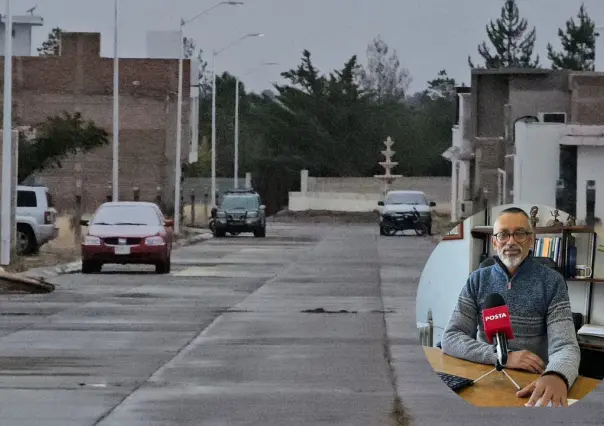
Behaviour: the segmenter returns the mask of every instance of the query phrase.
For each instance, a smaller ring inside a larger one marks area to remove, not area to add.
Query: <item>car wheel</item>
[[[82,273],[85,274],[100,273],[102,270],[102,264],[91,261],[82,261]]]
[[[261,238],[267,237],[266,236],[266,230],[265,226],[254,231],[254,237]]]
[[[225,237],[226,233],[227,232],[223,229],[216,229],[215,232],[215,237],[220,238],[221,238]]]
[[[16,246],[16,250],[19,255],[27,255],[31,254],[35,252],[37,248],[37,243],[34,232],[30,226],[25,224],[17,224]]]
[[[170,272],[170,260],[167,260],[167,261],[159,263],[155,265],[155,272],[158,274],[166,274]]]

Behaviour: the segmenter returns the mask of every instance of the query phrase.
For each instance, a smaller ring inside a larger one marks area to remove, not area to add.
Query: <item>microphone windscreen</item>
[[[496,307],[505,306],[506,304],[504,299],[503,296],[497,293],[490,293],[485,297],[484,308],[485,309],[493,308]]]

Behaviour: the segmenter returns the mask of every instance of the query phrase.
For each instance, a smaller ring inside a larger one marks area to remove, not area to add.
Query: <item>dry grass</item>
[[[6,270],[12,272],[21,272],[33,268],[51,266],[74,261],[79,257],[80,252],[79,241],[76,242],[74,232],[71,228],[71,216],[64,215],[57,218],[56,222],[59,229],[59,234],[56,239],[45,244],[41,247],[39,253],[34,255],[17,257]]]
[[[183,214],[184,218],[183,219],[182,225],[187,226],[206,226],[208,223],[208,219],[210,211],[210,207],[207,207],[207,215],[206,212],[206,206],[200,203],[195,205],[194,212],[195,213],[194,222],[192,220],[192,205],[188,204],[182,207],[184,211]]]

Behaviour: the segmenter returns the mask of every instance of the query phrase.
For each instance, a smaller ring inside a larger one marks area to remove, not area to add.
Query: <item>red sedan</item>
[[[155,264],[156,273],[163,274],[169,273],[171,263],[170,259],[173,239],[173,221],[165,219],[160,209],[154,203],[142,202],[108,202],[101,205],[96,211],[90,221],[82,220],[81,225],[88,226],[88,232],[83,236],[81,245],[82,267],[82,273],[91,273],[100,272],[104,264]]]

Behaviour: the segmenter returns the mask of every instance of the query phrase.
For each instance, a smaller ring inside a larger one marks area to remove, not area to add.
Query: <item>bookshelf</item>
[[[534,256],[549,257],[555,261],[567,282],[578,282],[587,284],[586,318],[584,323],[589,324],[592,305],[593,284],[604,284],[604,277],[598,276],[595,267],[597,245],[597,237],[593,227],[583,226],[561,226],[559,227],[538,227],[534,229],[536,236],[533,251]],[[483,248],[481,256],[481,261],[485,258],[490,256],[490,238],[494,229],[490,226],[477,226],[472,228],[471,233],[472,237],[483,241]],[[577,247],[576,234],[588,235],[587,243],[589,248],[585,256],[580,256],[587,259],[583,261],[576,258]],[[575,277],[574,267],[578,264],[585,265],[591,268],[592,273],[590,278]]]

